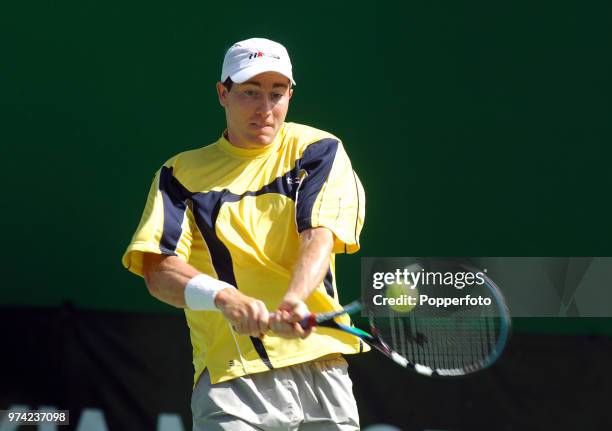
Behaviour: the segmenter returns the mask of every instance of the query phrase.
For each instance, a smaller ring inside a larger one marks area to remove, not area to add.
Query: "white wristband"
[[[215,298],[218,292],[226,288],[236,288],[228,283],[216,279],[204,274],[199,274],[188,281],[184,294],[186,307],[192,310],[207,310],[218,311],[218,309],[215,305]]]

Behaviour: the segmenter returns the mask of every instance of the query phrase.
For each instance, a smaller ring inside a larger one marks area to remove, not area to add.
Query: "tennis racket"
[[[430,285],[427,290],[429,301],[422,304],[418,303],[408,311],[397,311],[390,307],[383,310],[375,310],[359,301],[352,302],[339,311],[319,314],[312,314],[301,321],[300,325],[306,330],[317,326],[336,329],[356,336],[400,365],[427,376],[461,376],[487,368],[500,357],[508,339],[511,325],[510,314],[500,290],[488,276],[465,262],[432,259],[419,261],[417,268],[435,273],[441,271],[445,274],[463,272],[479,272],[484,282],[460,289],[451,289]],[[337,323],[334,318],[344,314],[351,314],[360,311],[369,321],[369,331]],[[480,304],[474,304],[475,301],[442,307],[436,305],[449,296],[458,300],[462,297],[481,297]]]

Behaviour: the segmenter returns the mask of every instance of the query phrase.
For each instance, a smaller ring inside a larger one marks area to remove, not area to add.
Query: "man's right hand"
[[[313,331],[310,329],[305,329],[301,327],[299,322],[308,316],[310,313],[304,301],[295,295],[287,294],[281,302],[276,311],[270,315],[270,328],[279,336],[290,339],[295,338],[306,338]]]
[[[227,288],[218,292],[215,298],[215,304],[234,328],[237,333],[251,336],[260,337],[268,330],[269,320],[269,313],[264,303],[257,299],[242,294],[239,290],[231,288]]]

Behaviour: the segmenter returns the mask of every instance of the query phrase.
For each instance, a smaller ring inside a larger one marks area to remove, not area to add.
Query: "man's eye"
[[[257,95],[257,92],[253,90],[245,90],[244,93],[246,96],[252,97]]]
[[[278,100],[282,98],[283,96],[283,94],[281,93],[274,93],[273,92],[272,97],[274,100]]]

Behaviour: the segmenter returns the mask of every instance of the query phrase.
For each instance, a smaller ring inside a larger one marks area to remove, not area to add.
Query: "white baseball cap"
[[[284,46],[274,41],[262,38],[253,38],[238,42],[228,49],[225,55],[222,68],[221,79],[223,83],[229,76],[233,82],[240,84],[247,81],[254,76],[264,72],[277,72],[287,77],[295,85],[292,73],[292,67],[288,53]]]

